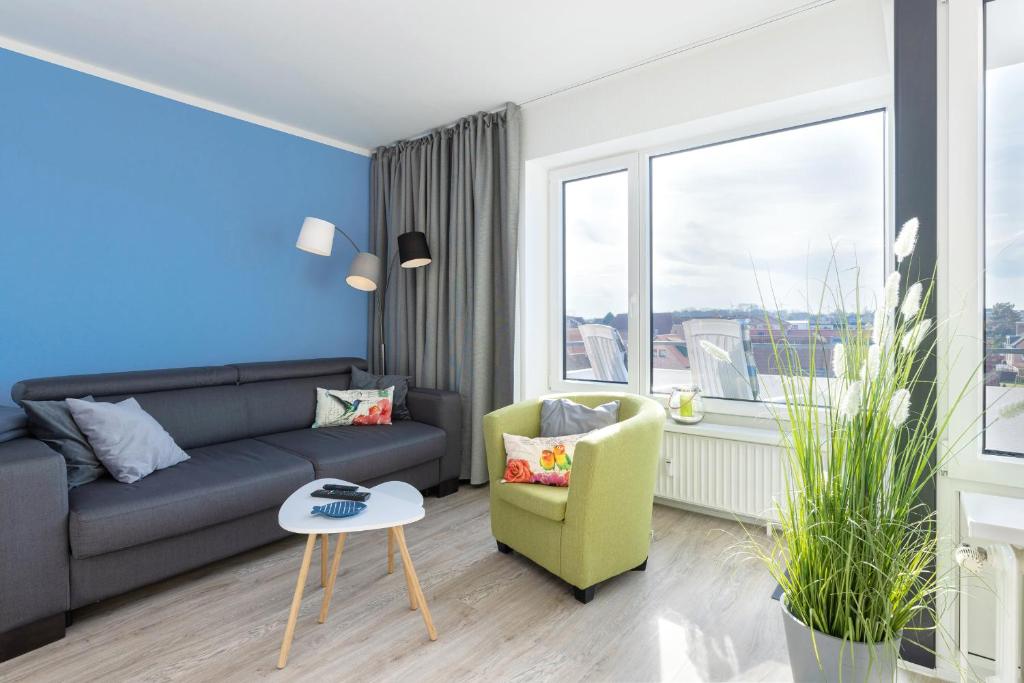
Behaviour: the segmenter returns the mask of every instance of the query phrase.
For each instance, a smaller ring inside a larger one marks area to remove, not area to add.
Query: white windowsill
[[[1011,455],[1006,455],[994,453],[981,452],[976,456],[978,460],[985,462],[1016,467],[1020,467],[1024,466],[1024,457]]]
[[[696,425],[687,425],[674,422],[666,413],[664,431],[702,437],[775,446],[783,446],[783,437],[776,419],[779,414],[785,415],[785,406],[781,404],[770,404],[763,402],[704,398],[704,420]],[[570,393],[581,390],[594,392],[613,391],[632,393],[626,385],[597,385],[592,382],[572,382],[573,386],[552,385],[547,388],[552,393]],[[658,402],[667,410],[669,394],[652,393],[645,396]]]
[[[781,446],[783,442],[783,436],[777,427],[765,428],[739,426],[705,421],[694,425],[685,425],[674,422],[670,418],[666,418],[665,427],[666,432],[680,433],[698,437],[712,438],[776,446]]]

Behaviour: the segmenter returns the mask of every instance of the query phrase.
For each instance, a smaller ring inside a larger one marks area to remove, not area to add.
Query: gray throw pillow
[[[586,433],[616,423],[618,419],[619,400],[603,404],[593,409],[570,400],[563,399],[543,399],[541,410],[541,437],[558,437]]]
[[[66,464],[68,488],[73,488],[93,481],[106,475],[106,471],[89,444],[87,438],[78,427],[65,400],[47,401],[31,401],[25,400],[20,403],[28,418],[28,429],[34,437],[62,455]],[[94,400],[90,395],[80,399],[89,403]]]
[[[190,458],[153,417],[144,411],[133,397],[115,404],[68,399],[67,404],[77,425],[86,436],[97,457],[116,480],[123,483],[132,483],[157,470],[172,466]]]
[[[385,389],[394,386],[392,409],[392,419],[399,420],[409,420],[413,418],[406,405],[406,398],[411,377],[399,375],[376,375],[362,370],[356,367],[352,367],[352,377],[350,385],[350,389]]]

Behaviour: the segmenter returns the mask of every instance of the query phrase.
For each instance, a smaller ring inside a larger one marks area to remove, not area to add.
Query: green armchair
[[[482,418],[490,484],[491,526],[500,552],[517,551],[569,583],[578,601],[586,603],[593,598],[596,584],[626,571],[645,569],[650,542],[654,487],[666,412],[655,400],[631,394],[609,393],[551,395],[543,398],[568,398],[593,408],[614,399],[620,401],[619,422],[595,431],[577,443],[573,459],[571,485],[565,489],[534,484],[501,484],[506,462],[503,433],[535,437],[539,435],[541,399],[528,400],[495,411]]]

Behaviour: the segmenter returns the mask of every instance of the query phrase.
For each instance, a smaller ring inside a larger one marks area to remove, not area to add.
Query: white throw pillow
[[[315,420],[312,427],[316,428],[334,426],[361,425],[391,425],[394,387],[383,389],[337,390],[318,388]]]
[[[86,436],[98,459],[116,480],[123,483],[133,483],[157,470],[172,466],[189,459],[188,455],[180,448],[158,422],[142,408],[134,398],[128,398],[118,403],[92,402],[69,398],[67,404],[75,422]]]
[[[507,483],[532,483],[563,487],[569,486],[573,456],[576,443],[588,434],[579,434],[557,437],[529,437],[504,433],[503,437],[506,453],[506,468],[502,482]]]

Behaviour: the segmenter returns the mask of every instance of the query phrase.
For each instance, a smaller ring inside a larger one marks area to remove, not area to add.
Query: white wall
[[[527,161],[570,150],[824,89],[888,75],[889,63],[882,7],[880,0],[836,0],[836,2],[743,34],[527,105],[524,109],[524,157]]]
[[[722,140],[742,131],[754,132],[792,123],[793,116],[812,118],[817,110],[834,116],[837,104],[887,98],[891,86],[886,0],[837,0],[832,3],[758,29],[526,105],[523,111],[523,155],[526,162],[521,250],[518,396],[534,396],[548,391],[548,316],[549,296],[547,174],[554,167],[653,146],[721,135]]]

